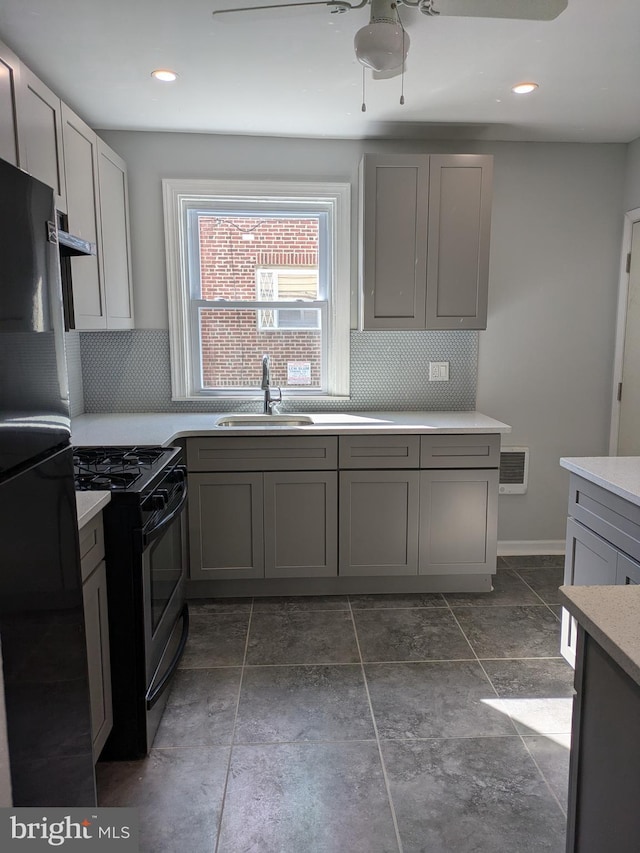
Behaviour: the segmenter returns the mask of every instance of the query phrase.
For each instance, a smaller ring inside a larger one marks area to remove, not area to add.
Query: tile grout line
[[[517,569],[513,569],[518,578],[533,592],[550,611],[553,614],[554,618],[559,619],[555,613],[552,609],[552,605],[545,601],[542,597],[527,581],[527,580],[520,575]]]
[[[516,724],[510,714],[508,714],[510,720],[515,731],[528,755],[529,755],[545,785],[553,798],[559,807],[563,815],[566,817],[566,812],[552,788],[548,780],[529,749],[522,733],[518,731]],[[472,645],[467,637],[452,608],[450,608],[452,615],[473,651],[477,661],[495,694],[497,699],[502,700],[482,663],[482,661],[477,655]],[[498,660],[518,660],[513,658],[495,659]],[[542,658],[540,660],[550,659],[548,658]],[[531,658],[530,659],[537,660],[537,658]]]
[[[497,699],[501,698],[496,689],[474,648],[466,634],[455,613],[452,607],[449,605],[450,612],[458,627],[472,651],[475,660],[480,667],[492,690],[493,689]],[[510,715],[507,714],[516,734],[520,735],[514,722]]]
[[[239,683],[229,750],[229,756],[228,760],[224,786],[222,794],[220,815],[219,819],[215,844],[213,853],[218,853],[229,779],[230,770],[235,739],[235,735],[244,674],[246,663],[253,611],[253,599],[252,597],[248,618],[247,630]]]
[[[374,713],[367,679],[354,616],[350,600],[348,599],[350,615],[355,638],[362,675],[377,746],[379,755],[384,782],[390,808],[399,853],[403,853],[403,846],[400,834],[395,808],[392,797],[389,780],[383,755],[380,740],[377,724]]]

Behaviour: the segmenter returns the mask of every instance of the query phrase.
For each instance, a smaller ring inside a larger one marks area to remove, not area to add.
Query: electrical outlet
[[[429,381],[449,381],[449,362],[429,362]]]

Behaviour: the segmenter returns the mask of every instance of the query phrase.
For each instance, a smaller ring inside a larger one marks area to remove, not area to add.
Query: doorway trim
[[[609,455],[613,456],[617,455],[620,414],[620,402],[618,398],[618,387],[622,380],[627,309],[630,274],[627,270],[627,256],[631,254],[632,242],[632,230],[635,223],[640,222],[640,207],[635,209],[625,212],[621,253],[615,343],[613,375],[609,446]]]

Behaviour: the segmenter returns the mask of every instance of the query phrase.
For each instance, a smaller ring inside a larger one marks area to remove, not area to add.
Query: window
[[[270,354],[272,384],[282,386],[285,397],[348,396],[350,311],[349,186],[344,184],[311,184],[164,180],[163,184],[168,277],[173,399],[199,399],[206,397],[255,398],[260,392],[262,354]]]
[[[256,272],[257,282],[257,300],[314,301],[319,298],[318,269],[286,268],[279,269],[258,268]],[[320,318],[318,313],[312,309],[268,309],[259,312],[259,328],[263,330],[268,329],[317,329]]]

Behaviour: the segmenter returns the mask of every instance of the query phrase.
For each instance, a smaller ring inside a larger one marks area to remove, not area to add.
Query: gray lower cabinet
[[[418,570],[419,503],[419,484],[420,472],[415,470],[340,471],[340,574],[365,576],[416,575]]]
[[[187,440],[189,477],[190,581],[272,578],[401,577],[492,574],[496,568],[499,435],[373,435],[338,436],[199,437]]]
[[[363,329],[486,329],[493,158],[487,155],[420,155],[365,155],[360,172],[360,225],[361,257],[360,270],[363,310],[362,325]]]
[[[189,512],[190,578],[196,580],[212,579],[257,578],[264,577],[263,474],[253,472],[223,472],[219,473],[189,473]]]
[[[618,664],[593,636],[581,626],[578,633],[575,683],[576,693],[573,712],[567,819],[567,853],[637,853],[640,835],[640,812],[637,807],[640,796],[640,725],[640,686]]]
[[[497,534],[498,470],[469,468],[458,470],[439,469],[420,472],[420,535],[419,574],[481,573],[493,572],[496,566]]]
[[[195,580],[210,579],[312,577],[333,576],[337,575],[337,511],[336,488],[337,476],[335,472],[313,472],[285,471],[281,472],[249,472],[193,473],[189,474],[190,579]]]
[[[94,762],[99,757],[113,724],[108,618],[106,567],[104,560],[104,543],[101,513],[80,530],[81,571],[83,582],[83,593],[90,701]]]
[[[297,472],[288,471],[264,473],[264,537],[265,577],[277,578],[294,577],[328,577],[337,575],[337,507],[336,494],[337,474],[333,472]]]
[[[611,585],[640,583],[640,507],[572,473],[570,480],[569,515],[567,522],[564,585]],[[576,653],[577,623],[567,610],[562,610],[561,653],[570,664],[575,665]]]

